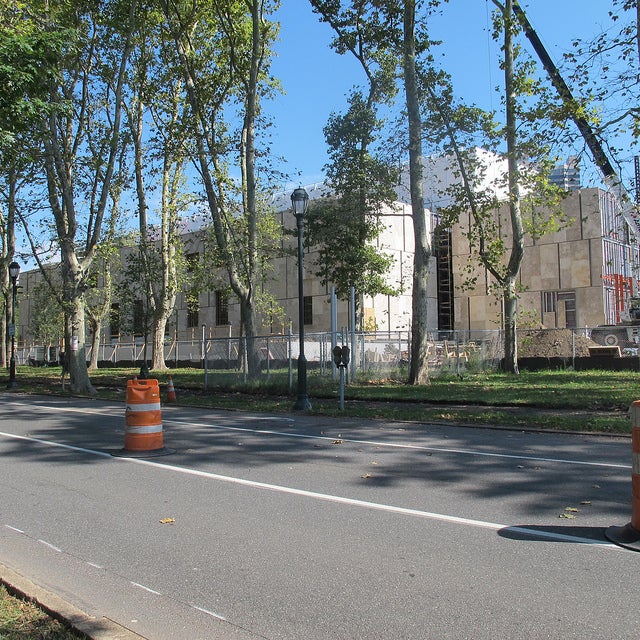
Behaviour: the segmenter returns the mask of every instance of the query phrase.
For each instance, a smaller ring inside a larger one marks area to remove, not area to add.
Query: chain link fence
[[[337,367],[333,364],[332,352],[333,346],[350,346],[351,358],[347,373],[350,379],[372,379],[406,378],[410,359],[410,335],[408,331],[386,332],[306,333],[304,348],[309,376],[337,378]],[[637,326],[620,328],[544,329],[518,329],[519,357],[521,361],[536,360],[549,363],[558,361],[565,366],[573,366],[578,358],[594,358],[601,364],[606,359],[638,357],[640,340]],[[503,332],[495,331],[440,331],[429,334],[428,364],[431,375],[498,370],[504,355]],[[216,376],[233,377],[241,382],[248,379],[247,353],[251,346],[245,337],[195,339],[186,341],[168,341],[165,345],[165,361],[170,368],[193,367],[204,369],[205,383],[215,384]],[[259,361],[260,377],[280,382],[287,379],[291,386],[296,375],[299,340],[297,334],[258,336],[253,343]],[[114,342],[100,345],[99,366],[138,367],[145,362],[145,347],[142,340]],[[18,364],[40,366],[59,364],[59,348],[34,345],[29,347],[18,347],[16,355]],[[151,351],[148,344],[146,361],[150,359]]]

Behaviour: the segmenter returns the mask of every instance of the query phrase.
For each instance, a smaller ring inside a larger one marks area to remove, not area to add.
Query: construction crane
[[[637,207],[614,168],[603,147],[586,118],[580,115],[580,110],[569,108],[571,117],[592,154],[595,162],[603,176],[603,180],[608,189],[619,199],[622,209],[621,213],[636,241],[640,241],[639,219]],[[565,105],[571,107],[578,103],[528,19],[526,14],[516,0],[513,6],[516,17],[548,75],[554,87]]]

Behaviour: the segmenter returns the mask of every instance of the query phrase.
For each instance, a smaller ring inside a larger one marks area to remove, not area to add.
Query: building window
[[[575,291],[564,291],[560,292],[554,291],[547,291],[542,294],[543,313],[548,314],[556,314],[556,326],[560,326],[566,328],[575,328],[577,319],[576,312],[576,298]]]
[[[118,338],[120,335],[120,307],[119,303],[113,303],[111,306],[109,322],[110,328],[110,334],[112,338]]]
[[[564,304],[565,328],[575,328],[577,319],[576,312],[576,298],[575,291],[558,292],[558,301]]]
[[[555,313],[557,309],[557,292],[545,291],[543,294],[543,313]]]
[[[303,311],[304,325],[313,325],[313,296],[304,296],[303,301]]]
[[[215,291],[216,317],[216,325],[220,326],[223,325],[229,325],[229,297],[227,291]]]
[[[199,327],[199,300],[197,295],[189,295],[187,298],[187,327],[190,328]]]

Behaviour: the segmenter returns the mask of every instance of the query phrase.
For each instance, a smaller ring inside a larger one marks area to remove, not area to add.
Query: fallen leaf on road
[[[344,441],[342,439],[339,439],[332,441],[332,444],[343,444]]]
[[[361,477],[365,479],[371,478],[373,476],[369,473],[366,473],[361,476]]]
[[[579,503],[582,505],[590,505],[591,503],[591,501],[589,500],[584,500]]]
[[[559,518],[568,519],[575,519],[576,517],[576,516],[570,513],[564,513],[559,515]]]
[[[565,512],[575,513],[580,511],[578,509],[574,507],[565,507]]]
[[[160,523],[165,524],[171,524],[175,522],[175,519],[170,517],[166,518],[164,518],[160,520]]]

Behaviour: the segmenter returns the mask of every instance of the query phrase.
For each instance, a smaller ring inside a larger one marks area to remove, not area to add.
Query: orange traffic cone
[[[167,401],[168,403],[177,401],[176,400],[176,394],[172,378],[173,377],[169,376],[167,387]]]

